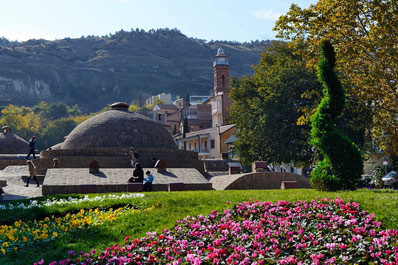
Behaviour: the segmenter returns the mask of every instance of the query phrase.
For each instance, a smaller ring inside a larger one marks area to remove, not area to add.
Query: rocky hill
[[[14,104],[21,105],[32,105],[42,100],[50,102],[57,101],[62,101],[70,105],[77,104],[87,111],[97,110],[107,104],[117,101],[141,101],[150,95],[165,92],[183,96],[187,93],[192,94],[207,95],[212,88],[213,83],[212,64],[212,59],[220,45],[230,57],[231,76],[240,76],[252,73],[251,64],[257,64],[260,53],[269,42],[236,43],[230,42],[208,42],[187,37],[177,30],[162,29],[146,32],[142,30],[121,31],[109,36],[97,37],[91,36],[74,39],[68,38],[53,41],[41,40],[30,40],[22,43],[10,42],[3,38],[0,39],[0,105]]]

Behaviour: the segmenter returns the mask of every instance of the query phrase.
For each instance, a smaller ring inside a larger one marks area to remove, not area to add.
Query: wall
[[[210,181],[213,185],[216,190],[237,190],[260,189],[281,189],[281,181],[296,181],[298,185],[298,188],[311,188],[308,178],[292,173],[282,172],[264,172],[260,173],[239,174],[233,175],[217,176],[210,179]]]
[[[92,149],[84,149],[80,150],[76,149],[62,150],[47,150],[41,152],[41,159],[35,160],[34,163],[37,168],[37,174],[44,174],[48,168],[52,167],[52,159],[55,157],[59,159],[61,168],[86,168],[92,160],[97,160],[100,166],[104,168],[127,168],[131,167],[130,160],[127,154],[129,150],[120,148],[96,148]],[[151,167],[153,158],[165,160],[167,167],[172,168],[195,168],[204,175],[204,168],[203,161],[198,159],[198,154],[194,152],[174,149],[139,148],[136,148],[136,151],[139,155],[139,161],[143,167]]]

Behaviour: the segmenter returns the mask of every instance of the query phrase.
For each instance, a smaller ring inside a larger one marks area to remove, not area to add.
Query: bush
[[[311,118],[312,125],[311,136],[311,143],[317,148],[324,159],[317,167],[311,175],[311,181],[316,189],[330,191],[340,189],[353,189],[357,188],[363,172],[363,158],[357,146],[347,137],[341,134],[335,125],[337,120],[341,115],[344,109],[345,101],[345,92],[334,70],[335,62],[336,61],[333,47],[329,41],[323,41],[321,44],[321,53],[318,68],[318,80],[322,83],[324,96],[314,115]]]
[[[324,191],[335,191],[341,189],[341,185],[340,181],[331,170],[331,168],[330,161],[326,160],[324,160],[320,162],[319,163],[312,173],[311,176],[310,183],[311,181],[311,186],[317,190]]]

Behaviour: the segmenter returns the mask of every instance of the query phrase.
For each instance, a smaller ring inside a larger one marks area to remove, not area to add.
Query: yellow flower
[[[23,237],[23,241],[26,242],[28,241],[26,237]]]
[[[44,220],[47,222],[50,220],[49,217],[46,217]]]
[[[0,249],[0,250],[2,254],[5,254],[6,252],[7,251],[3,248]]]
[[[52,235],[53,239],[54,238],[58,236],[57,232],[53,232]]]

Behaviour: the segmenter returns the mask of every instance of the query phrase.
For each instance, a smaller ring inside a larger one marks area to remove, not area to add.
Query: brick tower
[[[221,126],[225,125],[227,120],[229,116],[228,108],[232,105],[232,100],[230,97],[230,93],[228,84],[229,82],[229,56],[225,54],[224,50],[220,47],[217,52],[217,53],[213,58],[214,85],[214,93],[212,103],[213,126]]]

